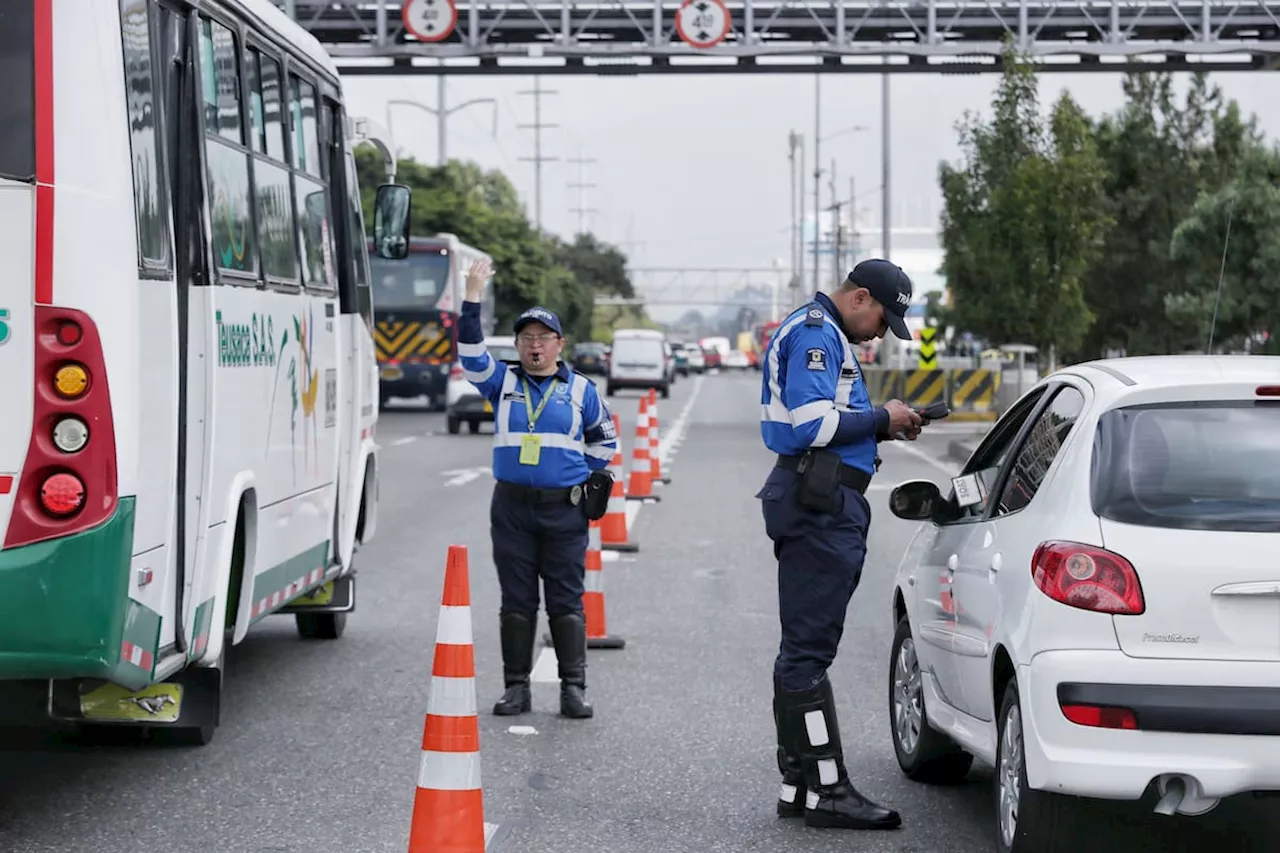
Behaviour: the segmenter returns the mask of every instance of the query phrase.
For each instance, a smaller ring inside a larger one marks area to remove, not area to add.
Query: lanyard
[[[527,378],[521,378],[528,423],[527,428],[530,433],[534,432],[535,425],[542,412],[551,396],[557,391],[559,379],[553,381],[535,409],[531,402],[531,390]]]

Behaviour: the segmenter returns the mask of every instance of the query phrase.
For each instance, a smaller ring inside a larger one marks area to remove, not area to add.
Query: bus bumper
[[[0,682],[29,679],[100,678],[134,690],[151,683],[160,622],[159,615],[130,600],[128,593],[134,524],[135,498],[121,498],[116,511],[105,523],[73,536],[0,551]]]

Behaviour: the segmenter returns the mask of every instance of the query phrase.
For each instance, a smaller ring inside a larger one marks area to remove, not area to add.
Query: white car
[[[944,783],[964,776],[974,758],[996,767],[997,849],[1003,853],[1050,850],[1065,795],[1135,801],[1154,784],[1161,813],[1202,814],[1233,794],[1280,788],[1280,356],[1174,356],[1109,360],[1071,366],[1040,381],[996,423],[944,496],[932,481],[910,481],[891,491],[890,508],[899,518],[922,521],[897,572],[891,606],[897,629],[891,650],[889,684],[892,738],[901,768],[912,780]]]
[[[750,361],[746,353],[741,350],[733,349],[725,353],[722,360],[722,367],[725,369],[746,370],[750,368]]]
[[[460,362],[455,362],[451,368],[446,388],[447,427],[450,434],[459,434],[462,422],[466,422],[470,433],[477,434],[481,423],[492,422],[494,418],[493,407],[465,377]],[[485,339],[486,348],[494,359],[515,364],[519,362],[514,336],[490,336]]]

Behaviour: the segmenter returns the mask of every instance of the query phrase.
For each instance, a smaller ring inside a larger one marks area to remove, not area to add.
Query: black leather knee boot
[[[549,618],[553,642],[558,661],[559,674],[561,681],[561,715],[571,718],[584,719],[593,717],[593,708],[585,698],[586,646],[586,623],[582,613],[568,613]]]
[[[851,784],[845,768],[833,693],[828,679],[824,678],[820,684],[810,690],[782,693],[780,710],[784,726],[800,758],[806,787],[804,817],[805,824],[812,827],[858,829],[894,829],[902,824],[897,811],[883,807],[860,794]]]
[[[783,692],[779,680],[775,674],[774,681],[773,711],[777,741],[777,761],[779,770],[782,776],[782,783],[776,809],[778,816],[786,818],[802,817],[804,813],[806,791],[801,761],[798,756],[788,728],[783,723],[781,693]]]
[[[502,697],[494,706],[494,715],[505,716],[522,714],[531,711],[530,673],[532,668],[536,626],[536,617],[517,613],[503,613],[500,620],[500,635],[504,669],[504,680],[506,689]]]

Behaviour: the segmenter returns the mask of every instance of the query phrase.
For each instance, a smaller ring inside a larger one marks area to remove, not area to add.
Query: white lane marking
[[[542,647],[530,676],[531,682],[544,683],[554,683],[559,681],[558,668],[558,661],[554,649],[550,647]]]
[[[665,465],[670,457],[674,457],[674,452],[683,441],[694,404],[695,405],[704,380],[704,376],[700,376],[695,379],[690,396],[676,419],[672,424],[664,438],[660,440],[659,453],[661,461]]]
[[[450,477],[443,485],[449,487],[463,485],[491,472],[491,468],[482,466],[480,467],[465,469],[457,469],[441,472],[441,476]]]
[[[521,736],[537,735],[538,733],[535,727],[526,725],[512,725],[506,730],[510,734]]]
[[[906,442],[897,441],[883,442],[880,446],[888,446],[909,454],[931,465],[945,473],[949,478],[954,476],[956,469],[954,465],[947,464],[928,453]]]
[[[406,436],[394,440],[390,444],[394,447],[403,446],[414,442],[418,440],[418,436]]]
[[[484,841],[486,851],[489,845],[492,840],[494,835],[499,828],[499,825],[486,822],[484,824]]]

